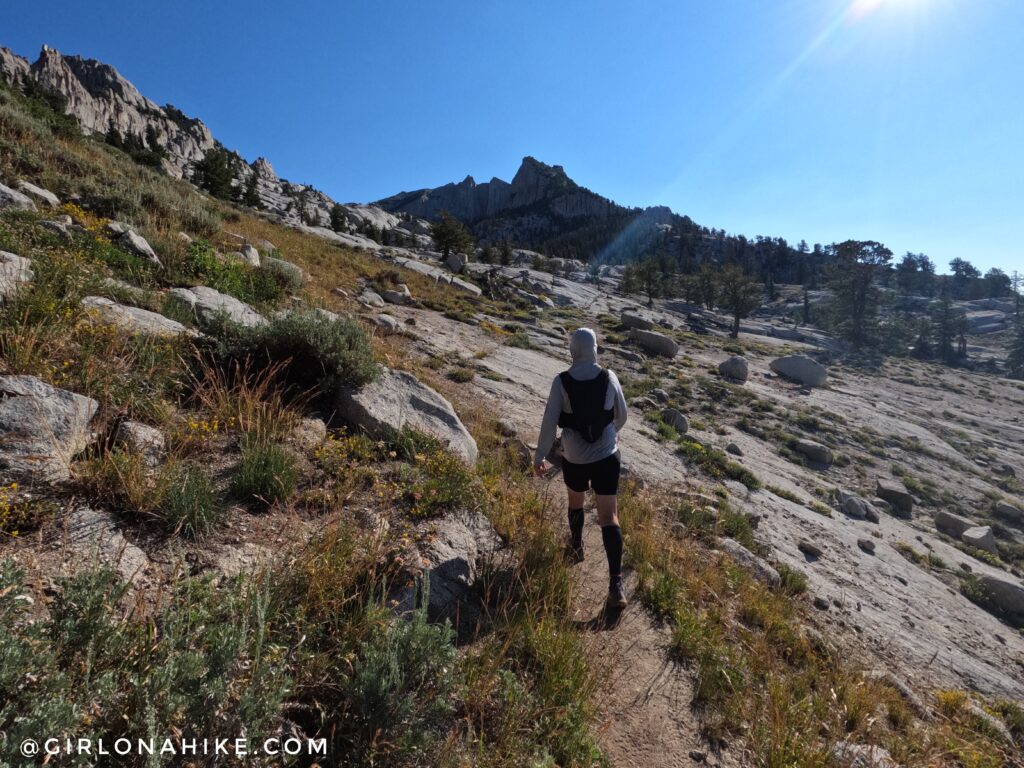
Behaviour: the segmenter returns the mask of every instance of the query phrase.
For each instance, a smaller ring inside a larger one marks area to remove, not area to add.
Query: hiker
[[[545,459],[554,444],[557,426],[562,428],[562,473],[567,488],[570,537],[567,553],[571,561],[580,562],[584,559],[583,538],[585,493],[591,487],[595,493],[598,520],[608,561],[610,581],[608,603],[609,608],[625,608],[626,600],[621,575],[623,538],[617,515],[617,494],[621,465],[617,445],[617,434],[627,420],[626,402],[616,374],[597,364],[597,338],[590,328],[579,328],[570,339],[571,368],[553,379],[544,415],[534,463],[536,474],[543,476],[546,469]]]

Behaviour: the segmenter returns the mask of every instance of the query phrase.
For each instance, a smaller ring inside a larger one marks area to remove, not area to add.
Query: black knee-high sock
[[[621,568],[623,548],[623,539],[621,527],[617,525],[602,526],[602,538],[608,561],[609,567],[609,574],[611,578],[615,578],[621,575]]]
[[[572,541],[573,547],[581,547],[584,523],[584,508],[573,509],[569,507],[568,514],[568,520]]]

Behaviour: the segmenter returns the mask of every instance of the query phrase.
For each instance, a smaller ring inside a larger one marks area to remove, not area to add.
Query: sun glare
[[[892,7],[901,6],[905,8],[912,6],[921,6],[928,0],[853,0],[847,11],[846,15],[849,20],[856,21],[867,17],[884,7]]]

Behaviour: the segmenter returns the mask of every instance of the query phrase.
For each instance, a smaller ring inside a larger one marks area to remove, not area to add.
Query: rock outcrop
[[[63,55],[54,49],[44,46],[37,61],[30,66],[30,75],[36,82],[61,94],[66,99],[66,112],[74,117],[85,132],[105,134],[112,126],[121,136],[134,135],[146,142],[152,137],[167,151],[171,164],[181,170],[202,158],[214,145],[213,135],[200,120],[189,118],[173,107],[161,107],[142,95],[134,85],[120,75],[114,67],[91,59]]]
[[[404,428],[411,428],[438,439],[454,453],[470,463],[475,463],[478,451],[475,441],[463,424],[449,402],[435,391],[407,372],[384,369],[376,380],[356,391],[342,390],[337,396],[337,412],[341,418],[375,436],[385,438]]]
[[[70,465],[73,457],[86,448],[90,439],[89,425],[99,406],[95,400],[49,385],[32,376],[0,376],[0,469],[6,478],[58,482],[70,478]]]

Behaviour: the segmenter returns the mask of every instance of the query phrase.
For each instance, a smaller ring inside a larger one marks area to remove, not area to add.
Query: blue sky
[[[265,154],[284,178],[313,184],[342,201],[364,201],[465,177],[510,179],[524,154],[562,166],[576,181],[627,206],[668,205],[702,224],[736,233],[827,243],[852,238],[881,240],[896,252],[926,252],[942,267],[958,255],[980,266],[1024,270],[1019,224],[1024,222],[1024,57],[1020,44],[1024,6],[1019,0],[638,0],[628,3],[601,0],[432,2],[234,2],[106,0],[99,4],[52,0],[5,7],[0,43],[33,60],[42,44],[112,63],[154,101],[169,102],[206,121],[218,138],[250,159]]]

